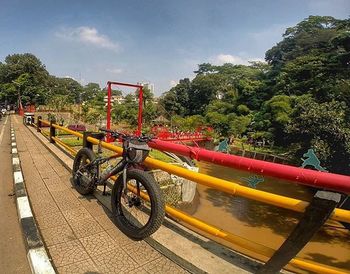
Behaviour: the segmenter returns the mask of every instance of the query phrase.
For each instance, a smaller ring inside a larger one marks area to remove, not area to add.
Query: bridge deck
[[[141,271],[141,273],[198,273],[220,273],[224,274],[241,273],[255,273],[260,263],[212,241],[182,226],[167,218],[164,223],[157,232],[143,242],[134,242],[121,233],[110,219],[110,196],[102,196],[101,188],[94,192],[94,196],[85,197],[79,195],[71,185],[70,180],[70,170],[74,161],[54,144],[50,144],[44,136],[36,132],[35,128],[24,126],[21,121],[21,117],[12,115],[12,120],[16,132],[17,144],[29,196],[38,225],[49,253],[59,273],[85,273],[93,271],[97,273],[132,273]]]
[[[36,220],[54,265],[59,273],[188,273],[179,266],[143,241],[137,242],[131,240],[121,233],[109,218],[110,214],[109,210],[101,205],[94,196],[82,197],[72,187],[70,181],[70,174],[61,164],[40,142],[37,138],[33,136],[25,126],[21,124],[19,117],[12,116],[17,141],[17,145],[29,197]]]

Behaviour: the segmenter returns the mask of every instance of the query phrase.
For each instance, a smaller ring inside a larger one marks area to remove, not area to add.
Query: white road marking
[[[30,265],[32,269],[32,273],[39,274],[55,274],[55,272],[52,266],[45,249],[44,247],[34,249],[30,249],[27,255]]]
[[[24,179],[23,181],[23,176],[21,171],[15,171],[14,174],[14,180],[16,184],[21,183],[23,183]]]
[[[17,204],[19,211],[20,219],[22,219],[28,217],[33,217],[33,215],[30,206],[29,201],[27,196],[23,196],[25,197],[18,197],[17,200]]]
[[[12,148],[12,154],[18,153],[17,148]]]
[[[16,157],[12,159],[12,164],[15,165],[19,165],[20,163],[20,161],[18,157]]]

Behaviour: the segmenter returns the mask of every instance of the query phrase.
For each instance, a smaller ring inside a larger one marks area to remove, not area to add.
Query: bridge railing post
[[[85,147],[91,149],[92,151],[93,147],[93,144],[86,139],[90,136],[91,136],[92,132],[90,131],[84,131],[83,134],[83,145],[84,149]]]
[[[55,137],[56,137],[56,128],[54,127],[53,126],[54,123],[55,125],[56,121],[55,119],[51,119],[50,122],[50,128],[49,137],[50,143],[55,143],[54,139],[52,138]]]
[[[319,190],[314,196],[308,207],[306,209],[302,218],[288,237],[278,250],[274,254],[265,265],[263,265],[257,273],[262,274],[272,274],[277,273],[291,260],[295,257],[306,244],[310,241],[313,236],[322,226],[327,220],[341,199],[341,194],[328,191],[323,191]]]
[[[41,123],[42,116],[38,116],[37,121],[37,132],[41,132],[41,131],[42,121]]]

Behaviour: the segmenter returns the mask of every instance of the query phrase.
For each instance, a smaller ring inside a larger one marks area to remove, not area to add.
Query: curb
[[[25,186],[25,182],[21,168],[17,147],[15,134],[12,122],[11,123],[11,145],[12,163],[13,171],[14,187],[16,198],[17,210],[25,242],[27,253],[27,257],[32,273],[37,274],[52,274],[56,273],[48,256],[35,221],[28,198]]]

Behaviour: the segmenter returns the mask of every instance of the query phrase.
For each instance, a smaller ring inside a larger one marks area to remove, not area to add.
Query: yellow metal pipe
[[[169,215],[211,235],[218,237],[227,241],[231,243],[239,246],[247,251],[250,251],[262,255],[268,259],[274,254],[275,250],[271,248],[265,246],[261,244],[256,243],[247,239],[218,228],[212,225],[208,224],[177,209],[170,206],[166,205],[165,210]],[[345,273],[340,269],[331,267],[321,264],[313,264],[315,263],[303,259],[295,258],[289,262],[290,264],[300,268],[319,273],[332,273],[336,274],[341,273]],[[140,194],[141,198],[148,201],[150,200],[148,195],[142,192]],[[132,186],[128,185],[128,189],[137,195],[137,190]],[[240,251],[247,255],[251,255],[248,252]],[[116,180],[116,176],[113,176],[112,180]]]
[[[280,207],[302,213],[309,204],[309,202],[282,196],[242,186],[237,183],[232,182],[195,172],[189,170],[181,167],[172,165],[158,160],[147,157],[145,163],[148,167],[153,168],[160,169],[167,172],[207,186],[213,188],[220,190],[233,195],[243,196],[244,197]],[[350,210],[335,209],[331,215],[331,219],[350,223]],[[110,144],[105,142],[101,142],[102,147],[114,151],[118,153],[122,153],[122,148]],[[98,144],[99,140],[89,137],[86,139],[93,144]]]
[[[58,138],[56,137],[52,137],[52,138],[55,142],[63,147],[69,151],[72,155],[76,155],[77,153],[78,152],[63,142]]]
[[[181,167],[172,165],[158,160],[147,157],[145,163],[148,167],[153,168],[160,169],[167,172],[207,186],[213,188],[220,190],[233,195],[237,195],[276,206],[302,213],[309,204],[308,202],[292,198],[282,196],[242,186],[237,183],[228,181],[203,174],[194,172]],[[350,223],[350,210],[335,209],[331,215],[331,219]],[[122,153],[122,148],[105,142],[101,142],[102,147],[116,152],[120,154]],[[60,129],[78,137],[82,137],[82,134],[68,129],[64,127],[54,124],[54,128]],[[88,136],[87,140],[94,144],[98,144],[99,140]]]
[[[178,166],[174,166],[155,159],[150,158],[148,157],[145,161],[146,165],[152,168],[157,168],[176,175],[207,186],[213,188],[220,190],[233,195],[241,196],[269,204],[299,212],[304,212],[306,207],[309,205],[309,202],[282,196],[242,186],[236,183],[217,178],[203,174],[194,172]],[[338,221],[350,222],[350,210],[335,209],[332,214],[331,218]]]
[[[297,267],[303,269],[311,271],[315,273],[334,274],[340,274],[349,273],[349,271],[347,270],[337,268],[328,266],[310,261],[309,260],[293,258],[289,263],[289,264]]]
[[[49,135],[48,133],[42,130],[41,133],[43,135],[46,137],[50,136]]]
[[[54,128],[59,129],[66,132],[81,138],[83,137],[83,134],[80,133],[69,129],[62,126],[56,125],[58,124],[53,124],[53,126]]]
[[[288,203],[285,204],[287,209],[291,209],[299,208],[301,213],[309,203],[302,201],[264,192],[251,189],[249,191],[256,191],[257,193],[250,195],[249,193],[245,193],[245,188],[234,183],[219,179],[210,176],[188,171],[187,169],[170,165],[154,159],[148,158],[145,161],[148,166],[164,170],[185,178],[202,183],[208,186],[213,187],[232,194],[237,194],[244,193],[241,195],[256,200],[263,201],[267,198],[260,199],[256,199],[256,196],[267,194],[272,195],[268,202],[275,200],[277,206],[281,206],[281,200],[286,200],[292,203],[292,208],[289,207]],[[242,237],[233,234],[206,223],[183,212],[167,205],[166,204],[165,209],[168,214],[196,228],[209,234],[223,239],[233,244],[235,244],[247,250],[264,256],[268,258],[274,254],[275,250],[260,244],[251,241]],[[341,273],[345,273],[343,270],[315,263],[302,259],[294,258],[288,263],[294,266],[319,273],[332,273],[336,274]],[[109,149],[118,153],[122,153],[122,148],[103,142],[101,142],[102,147]],[[99,144],[98,140],[88,136],[88,141],[94,144]],[[72,133],[61,126],[56,126],[60,129],[70,133]],[[57,138],[53,137],[61,143],[64,144],[67,149],[72,150],[72,149],[63,143]],[[79,137],[82,137],[80,133],[73,132],[72,134]],[[214,179],[219,180],[212,183],[207,181]],[[344,210],[341,210],[340,213],[350,213]],[[236,185],[235,188],[231,189],[232,185]],[[339,218],[341,218],[342,214],[338,214]],[[145,199],[149,200],[148,197],[142,197]],[[117,179],[114,175],[112,179]],[[194,175],[201,175],[198,177],[192,175]],[[145,194],[141,196],[147,196]]]
[[[46,120],[40,119],[38,120],[45,124],[50,125],[50,122]]]
[[[166,206],[166,212],[172,216],[186,223],[207,233],[212,235],[223,239],[231,243],[239,246],[247,250],[264,256],[270,258],[274,254],[275,250],[271,248],[265,246],[251,241],[242,237],[233,234],[221,229],[215,227],[206,223],[170,206]],[[340,269],[333,268],[325,265],[319,264],[315,264],[303,259],[295,258],[290,261],[289,265],[290,264],[300,268],[319,273],[346,273]],[[247,255],[251,255],[244,252]]]

